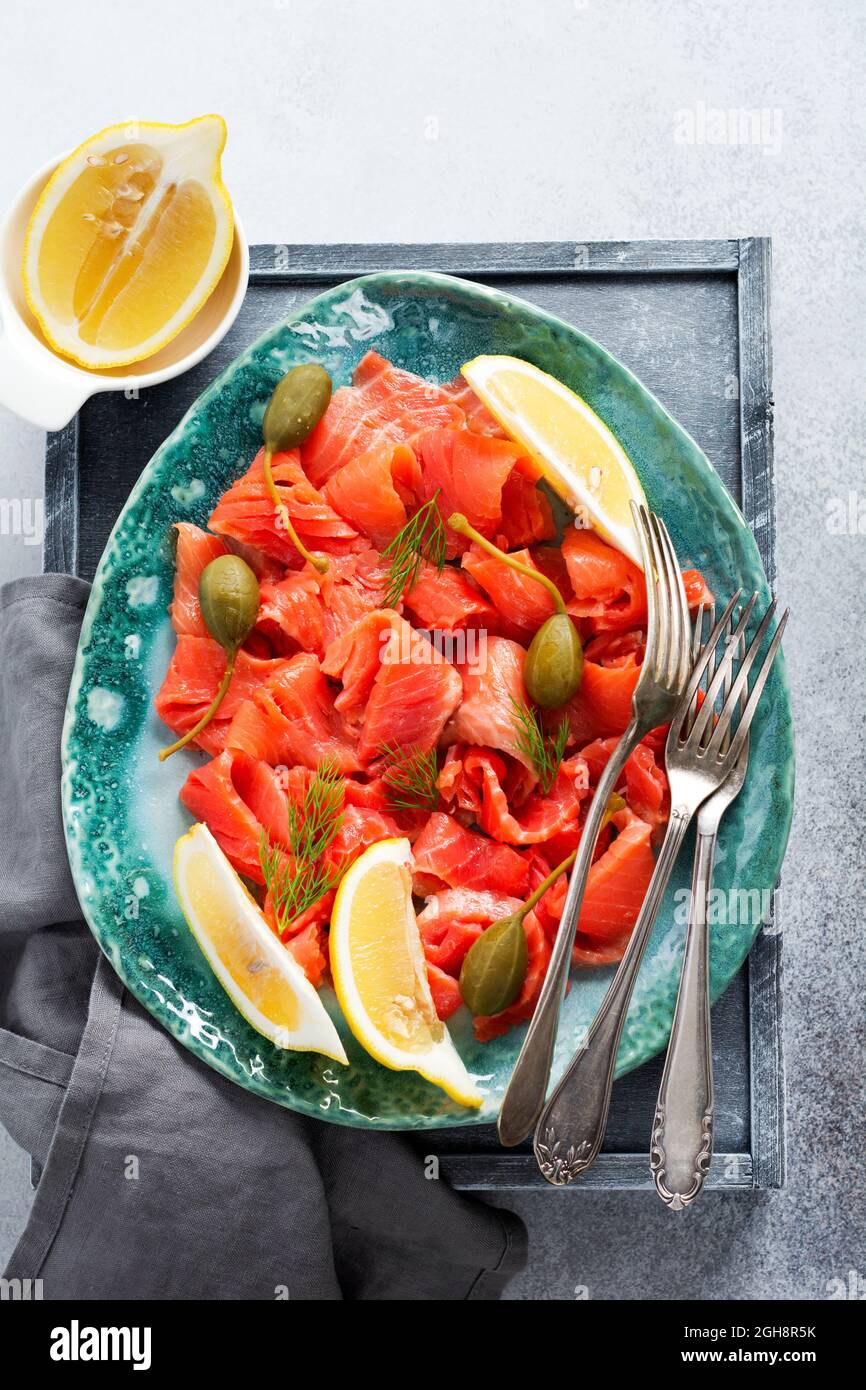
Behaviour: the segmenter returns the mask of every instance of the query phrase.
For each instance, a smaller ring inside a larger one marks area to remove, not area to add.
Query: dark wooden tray
[[[258,246],[251,248],[251,283],[240,317],[214,353],[185,376],[129,399],[118,393],[95,396],[66,429],[48,437],[46,460],[46,515],[45,568],[92,578],[111,528],[139,472],[205,386],[262,331],[321,289],[366,271],[417,267],[465,275],[523,296],[590,333],[634,371],[703,447],[753,529],[772,586],[775,574],[769,314],[770,241],[758,238],[735,241],[433,245]],[[738,1190],[781,1186],[784,1176],[784,1120],[780,1017],[780,938],[777,920],[759,936],[748,962],[712,1011],[716,1086],[716,1152],[708,1187]],[[647,1151],[662,1062],[658,1058],[616,1083],[604,1151],[588,1174],[568,1190],[651,1188]],[[421,1154],[438,1157],[441,1172],[459,1187],[495,1190],[536,1187],[553,1190],[541,1179],[530,1150],[502,1151],[491,1126],[423,1133],[412,1139]]]

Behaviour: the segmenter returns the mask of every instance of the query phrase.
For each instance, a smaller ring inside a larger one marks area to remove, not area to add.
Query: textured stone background
[[[789,1181],[786,1191],[752,1197],[706,1195],[694,1210],[673,1217],[651,1195],[541,1194],[514,1200],[532,1230],[531,1267],[510,1289],[514,1298],[828,1297],[853,1268],[866,1278],[863,1148],[864,863],[862,746],[866,684],[853,621],[863,608],[864,536],[833,533],[827,522],[832,501],[858,492],[866,515],[864,364],[866,308],[862,193],[866,151],[866,11],[858,0],[737,0],[704,4],[699,0],[436,0],[342,0],[150,1],[145,8],[119,0],[18,0],[5,5],[0,73],[0,127],[8,134],[0,174],[0,205],[47,158],[109,122],[135,116],[179,121],[212,109],[224,113],[231,133],[223,171],[252,241],[509,240],[772,235],[780,593],[795,611],[786,644],[798,737],[798,803],[784,879],[785,1025],[788,1079]],[[0,500],[41,496],[43,435],[0,411]],[[677,140],[709,108],[765,110],[768,144],[710,144]],[[29,1197],[25,1158],[0,1134],[0,1264],[25,1219]],[[0,579],[40,569],[39,549],[0,535]]]

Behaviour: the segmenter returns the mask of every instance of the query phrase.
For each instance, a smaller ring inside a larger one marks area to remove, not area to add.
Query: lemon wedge
[[[222,117],[209,114],[183,125],[140,123],[110,126],[84,142],[58,166],[38,199],[26,231],[22,275],[27,300],[51,348],[88,368],[108,368],[130,363],[152,355],[174,338],[204,304],[225,269],[234,239],[231,202],[221,179],[220,159],[227,133]]]
[[[609,428],[581,397],[550,375],[522,359],[501,355],[477,356],[462,367],[462,376],[503,428],[535,460],[552,489],[572,507],[584,525],[591,525],[602,537],[642,567],[642,559],[631,516],[630,501],[647,502],[633,465]]]
[[[343,1013],[355,1037],[370,1055],[391,1070],[414,1070],[466,1107],[479,1107],[483,1100],[458,1054],[445,1025],[438,1019],[428,984],[423,949],[412,902],[411,853],[408,839],[383,840],[367,848],[345,874],[337,893],[331,920],[330,957],[334,984]]]
[[[294,959],[269,928],[254,901],[206,826],[199,823],[177,841],[174,856],[174,886],[188,925],[223,988],[249,1023],[278,1048],[301,1051],[314,1051],[347,1065],[348,1060],[334,1025],[319,995]]]

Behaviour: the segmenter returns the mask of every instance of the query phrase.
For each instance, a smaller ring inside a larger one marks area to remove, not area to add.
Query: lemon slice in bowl
[[[173,339],[200,309],[217,284],[230,256],[233,239],[233,216],[229,197],[221,179],[220,161],[227,131],[221,116],[208,115],[179,126],[143,122],[108,127],[83,143],[57,167],[38,199],[26,231],[22,273],[27,300],[51,348],[89,369],[119,367],[151,356]]]
[[[221,850],[209,829],[200,822],[176,842],[174,858],[175,890],[192,934],[227,994],[252,1027],[281,1049],[318,1052],[344,1064],[349,1063],[336,1029],[319,996],[290,952],[282,945],[266,923],[262,913]]]
[[[370,846],[347,871],[338,890],[332,914],[330,937],[330,959],[335,988],[345,1017],[355,1037],[370,1055],[391,1070],[414,1070],[446,1092],[452,1099],[467,1107],[479,1107],[483,1100],[465,1067],[444,1024],[438,1019],[428,984],[423,949],[412,902],[411,853],[408,839],[387,839]]]
[[[503,428],[535,460],[552,489],[570,505],[585,525],[591,525],[602,537],[642,566],[641,554],[633,526],[629,501],[647,502],[633,465],[610,429],[582,398],[555,378],[522,359],[501,355],[486,355],[474,358],[462,367],[462,376]]]

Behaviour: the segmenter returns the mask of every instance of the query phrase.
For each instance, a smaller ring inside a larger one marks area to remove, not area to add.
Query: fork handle
[[[689,913],[681,978],[668,1050],[655,1113],[650,1154],[651,1169],[658,1194],[673,1211],[691,1204],[701,1191],[712,1157],[714,1100],[709,992],[709,960],[707,910],[717,835],[698,831]]]
[[[673,807],[666,833],[644,902],[619,967],[585,1039],[541,1114],[535,1134],[534,1151],[542,1174],[553,1186],[567,1185],[592,1164],[600,1148],[605,1131],[619,1043],[634,986],[657,912],[693,812],[688,807]]]
[[[610,795],[628,758],[647,730],[633,718],[612,754],[601,775],[584,825],[552,954],[538,1002],[502,1102],[498,1119],[498,1132],[501,1143],[507,1147],[517,1144],[532,1132],[544,1104],[552,1062],[562,998],[570,969],[572,946],[597,838]]]

